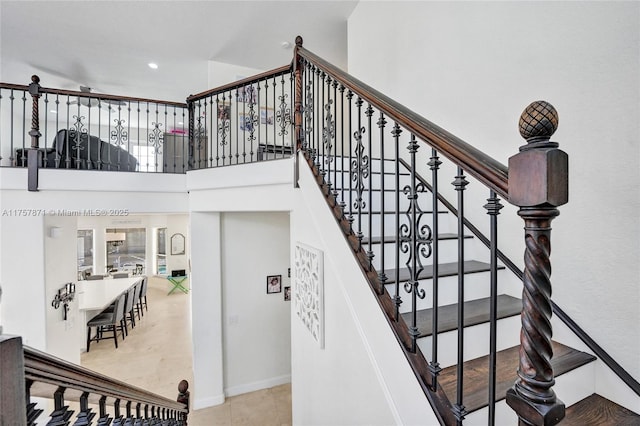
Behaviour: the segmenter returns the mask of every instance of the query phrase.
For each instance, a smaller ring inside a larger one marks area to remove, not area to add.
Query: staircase
[[[456,215],[439,203],[435,209],[432,203],[425,212],[423,223],[433,223],[433,216],[437,214],[440,227],[438,235],[432,239],[439,241],[438,286],[437,319],[438,350],[437,357],[441,369],[437,380],[450,402],[457,399],[457,345],[459,305],[457,284],[459,272],[456,252],[459,240],[463,242],[467,256],[462,264],[465,278],[465,296],[463,307],[464,340],[465,344],[463,365],[464,387],[462,398],[465,412],[464,425],[486,425],[489,412],[489,333],[491,296],[489,290],[491,265],[485,261],[489,256],[488,249],[478,242],[474,234],[466,228],[460,239],[455,229]],[[386,276],[384,292],[395,300],[396,285],[401,291],[411,280],[411,269],[405,265],[409,259],[407,254],[400,251],[399,260],[382,253],[394,253],[396,241],[395,210],[381,206],[393,206],[395,189],[381,189],[380,184],[357,194],[352,188],[342,186],[343,172],[347,176],[353,173],[344,166],[349,164],[349,158],[334,157],[322,160],[322,167],[315,169],[325,171],[325,181],[330,167],[339,177],[330,191],[326,183],[321,186],[329,199],[336,194],[347,194],[339,205],[347,206],[349,193],[352,201],[359,197],[371,202],[371,210],[361,211],[358,219],[346,217],[351,223],[355,235],[362,235],[360,246],[366,257],[372,255],[373,270]],[[595,356],[552,340],[553,356],[551,363],[556,380],[555,387],[569,391],[562,393],[562,401],[571,401],[561,425],[603,425],[640,424],[640,415],[594,393]],[[515,424],[519,421],[516,413],[508,407],[505,401],[506,392],[518,378],[520,314],[522,310],[521,284],[501,263],[497,268],[502,282],[508,282],[497,297],[496,317],[499,334],[496,354],[495,413],[494,424]],[[417,300],[415,312],[417,324],[417,344],[423,354],[432,354],[434,345],[433,306],[434,269],[433,258],[428,257],[419,276],[419,288],[425,289],[425,297]],[[392,182],[395,177],[393,161],[388,161],[383,175],[378,169],[371,172],[377,182]],[[406,324],[411,324],[413,313],[411,303],[400,303],[399,312]],[[398,188],[410,187],[411,174],[405,166],[399,174]],[[418,195],[418,200],[433,200],[433,193],[424,187]],[[400,197],[399,212],[409,211],[410,203],[406,197]],[[401,226],[407,220],[400,217]],[[403,267],[395,268],[396,262]]]

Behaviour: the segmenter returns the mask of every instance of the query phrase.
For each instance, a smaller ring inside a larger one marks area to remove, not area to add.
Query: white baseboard
[[[289,374],[287,375],[279,376],[264,380],[240,385],[231,387],[225,389],[225,395],[228,397],[246,393],[268,388],[292,382],[291,381],[291,375]]]
[[[193,410],[197,410],[214,406],[223,404],[225,401],[225,395],[219,395],[217,396],[199,399],[194,399],[191,409]]]

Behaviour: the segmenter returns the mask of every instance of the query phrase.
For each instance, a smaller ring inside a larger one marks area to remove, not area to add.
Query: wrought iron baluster
[[[373,270],[373,263],[374,253],[372,248],[373,232],[373,207],[372,203],[373,197],[373,170],[369,170],[368,177],[368,246],[367,255],[369,266],[369,271]],[[369,103],[365,113],[367,120],[368,142],[367,149],[371,165],[373,161],[372,142],[372,122],[373,108]],[[381,222],[384,222],[384,211],[380,211],[380,218]]]
[[[457,175],[452,183],[458,194],[458,215],[457,219],[458,259],[458,316],[457,321],[458,325],[457,336],[458,334],[457,374],[456,401],[453,408],[455,416],[460,424],[467,413],[463,403],[463,383],[464,345],[464,259],[464,191],[468,182],[461,167],[457,167]]]
[[[365,129],[362,125],[362,107],[363,101],[359,96],[356,101],[358,130],[352,134],[355,140],[355,158],[352,165],[353,173],[351,179],[355,184],[355,188],[357,195],[354,206],[357,212],[357,219],[358,229],[356,235],[358,239],[358,250],[362,249],[362,240],[364,235],[362,231],[362,210],[366,207],[366,203],[363,197],[365,179],[369,176],[369,158],[366,154],[362,139]]]
[[[236,86],[235,93],[236,108],[238,120],[238,126],[236,126],[236,136],[235,153],[234,155],[236,164],[238,164],[239,152],[238,154],[239,148],[239,135],[242,130],[243,125],[246,126],[246,123],[244,123],[244,114],[241,118],[240,111],[239,92],[239,88]],[[231,164],[232,158],[230,154],[230,162]],[[243,106],[244,109],[244,103]]]
[[[14,99],[15,101],[14,93],[14,89],[11,89],[10,94],[10,118],[11,116],[10,125],[10,161],[12,166],[17,164],[14,163],[14,142],[13,144],[14,138]],[[15,162],[17,163],[18,159],[19,158],[15,158]]]
[[[329,98],[324,106],[323,117],[325,124],[323,130],[323,145],[325,153],[325,160],[327,173],[323,173],[323,178],[326,177],[327,195],[332,195],[331,169],[331,164],[333,160],[332,154],[335,137],[335,122],[331,110],[331,106],[334,102],[334,100],[330,98],[330,92],[329,94]],[[331,83],[331,77],[328,75],[327,83],[327,87],[329,87]],[[323,99],[324,97],[324,89],[323,91]]]
[[[32,386],[34,382],[29,379],[25,379],[25,392],[26,412],[26,416],[27,426],[35,425],[38,418],[43,412],[45,410],[37,408],[37,403],[31,402],[31,398],[30,391]]]
[[[425,291],[419,287],[420,276],[423,270],[422,258],[428,258],[431,254],[431,246],[432,234],[429,225],[420,225],[423,214],[418,202],[419,193],[424,191],[424,186],[421,182],[417,182],[416,169],[416,156],[419,146],[413,133],[407,148],[411,157],[410,184],[404,187],[403,191],[407,196],[409,203],[406,213],[408,224],[401,224],[398,230],[400,237],[401,249],[404,254],[409,253],[406,264],[409,271],[409,280],[405,284],[404,288],[406,292],[411,294],[412,305],[411,310],[411,323],[409,327],[409,332],[411,339],[411,352],[415,353],[417,349],[417,339],[420,333],[417,324],[417,305],[418,299],[424,299],[426,295]]]
[[[71,156],[67,154],[70,152],[69,147],[69,131],[65,132],[65,143],[64,152],[67,153],[65,160],[65,165],[67,169],[70,168]],[[67,107],[66,122],[66,129],[70,129],[70,99],[68,94],[66,103]]]
[[[89,406],[88,400],[89,394],[88,392],[83,392],[80,398],[80,411],[78,414],[74,425],[90,425],[93,419],[96,415],[96,413],[93,413]]]
[[[398,321],[400,315],[399,311],[402,300],[400,294],[400,253],[401,249],[400,242],[400,233],[398,232],[400,228],[400,176],[399,171],[400,167],[399,156],[399,138],[402,132],[402,130],[397,122],[395,122],[392,132],[394,143],[395,180],[395,207],[394,211],[395,221],[395,246],[394,250],[395,256],[395,285],[393,298],[395,307],[395,320]]]
[[[325,158],[326,148],[324,142],[324,136],[320,136],[322,137],[322,141],[319,145],[320,152],[319,157],[322,157],[322,161],[318,161],[318,163],[323,182],[326,182],[326,156]],[[326,74],[322,71],[320,74],[320,84],[321,90],[320,99],[320,103],[324,105],[325,97],[325,78]],[[325,110],[323,106],[321,106],[318,111],[322,114],[319,117],[321,126],[324,126],[325,116]]]
[[[489,198],[487,199],[487,203],[484,207],[490,217],[490,339],[489,362],[489,371],[488,424],[492,426],[495,424],[496,408],[496,376],[497,354],[497,315],[498,279],[497,275],[498,271],[498,266],[497,262],[498,258],[498,216],[503,206],[493,190],[490,190]]]
[[[272,77],[273,95],[273,101],[274,109],[276,106],[276,99],[277,93],[276,95],[277,88],[276,77],[274,76]],[[277,138],[276,133],[277,132],[275,124],[274,123],[273,130],[273,141],[274,153],[273,157],[275,160],[275,147],[277,142]],[[268,157],[268,143],[267,145],[267,159]]]
[[[260,121],[262,120],[260,107],[261,103],[261,95],[260,80],[256,84],[257,87],[256,92],[257,100],[256,98],[256,103],[258,106],[258,113],[260,114],[259,121],[257,121],[256,129],[257,133],[257,138],[255,137],[252,139],[250,147],[250,162],[254,162],[255,146],[255,141],[260,141]],[[265,105],[265,117],[264,115],[265,124],[268,120],[268,109]]]
[[[248,117],[246,109],[247,103],[251,97],[251,93],[248,93],[248,86],[244,86],[242,90],[243,90],[243,101],[242,105],[243,111],[243,118],[244,130],[242,134],[243,136],[243,163],[246,155],[245,153],[246,145],[247,131],[252,131],[252,118]],[[239,151],[236,156],[237,160],[237,164],[239,161]]]
[[[384,218],[385,210],[385,164],[384,129],[386,124],[386,120],[383,112],[380,112],[379,118],[377,124],[380,130],[380,152],[381,156],[380,163],[380,183],[381,187],[380,206],[381,215],[380,228],[381,249],[380,254],[380,271],[378,275],[380,286],[379,293],[383,295],[387,277],[385,271],[386,266],[385,263],[385,248],[386,242],[385,235],[385,222]]]
[[[47,162],[46,153],[48,150],[48,129],[49,127],[48,122],[49,108],[48,104],[49,102],[48,98],[48,94],[45,93],[44,98],[44,148],[45,152],[43,153],[42,164],[43,169],[47,167]],[[0,117],[2,116],[1,111],[1,103],[2,99],[1,90],[0,91]],[[2,156],[0,152],[0,165],[2,160]],[[1,133],[1,126],[0,128],[0,135]]]
[[[345,100],[344,95],[345,87],[341,83],[340,88],[340,96],[341,114],[340,118],[341,128],[341,153],[340,160],[341,190],[341,197],[340,204],[342,211],[342,215],[345,216],[345,208],[346,204],[345,197],[345,162],[345,146],[344,135],[345,131],[344,124],[344,104]]]
[[[435,330],[432,334],[432,361],[428,364],[432,379],[432,388],[437,390],[437,378],[442,369],[441,368],[438,361],[438,333],[437,333],[439,321],[438,311],[439,301],[439,218],[438,197],[438,171],[439,167],[442,163],[439,158],[436,150],[432,148],[430,160],[428,164],[432,173],[432,228],[433,235],[432,258],[432,296],[433,300],[432,309],[432,330]]]
[[[353,233],[353,224],[354,220],[353,213],[353,189],[352,185],[353,181],[351,177],[353,172],[352,156],[353,152],[352,141],[351,134],[352,136],[352,106],[353,92],[350,90],[348,90],[347,95],[348,102],[349,130],[349,158],[347,168],[349,174],[348,178],[349,186],[349,200],[348,204],[349,208],[348,220],[350,224],[351,230]]]
[[[24,167],[26,165],[25,161],[26,159],[25,155],[27,146],[26,147],[27,124],[26,103],[27,99],[25,90],[23,91],[22,102],[22,110],[23,108],[22,115],[22,146],[23,158],[24,158],[22,166]]]
[[[338,203],[337,202],[338,192],[337,188],[338,184],[337,173],[338,166],[337,165],[337,151],[336,146],[334,146],[333,155],[334,162],[334,166],[333,171],[334,171],[333,184],[333,190],[332,194],[334,198],[334,202]],[[334,111],[334,115],[337,120],[337,102],[338,104],[337,95],[337,90],[338,84],[337,79],[334,79],[332,85],[333,89]],[[335,131],[337,130],[337,126],[334,120],[333,130],[334,128],[334,139],[336,145],[337,143],[337,139],[335,135]]]
[[[127,104],[127,135],[130,135],[131,131],[131,105],[129,101]],[[132,154],[131,143],[130,138],[127,138],[127,152],[131,154]],[[132,171],[136,171],[134,167],[134,170],[129,170],[131,165],[128,161],[127,163],[127,170]],[[98,110],[98,115],[100,115],[99,111]]]
[[[322,126],[320,119],[322,112],[321,102],[324,100],[319,96],[320,90],[320,69],[316,67],[315,70],[315,76],[314,83],[316,96],[314,96],[315,102],[315,123],[314,154],[314,158],[316,167],[320,168],[320,137],[319,133]]]
[[[48,424],[59,424],[64,425],[69,424],[69,420],[73,415],[74,411],[69,409],[69,407],[64,405],[64,393],[66,389],[60,385],[54,393],[53,399],[54,401],[54,411],[50,415],[51,419]]]

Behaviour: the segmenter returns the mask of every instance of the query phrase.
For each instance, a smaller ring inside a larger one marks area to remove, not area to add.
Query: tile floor
[[[115,349],[113,341],[107,340],[91,343],[90,351],[81,355],[82,366],[172,399],[178,397],[177,385],[183,378],[193,384],[189,304],[189,295],[179,292],[167,295],[171,285],[164,278],[150,277],[147,297],[149,304],[149,310],[130,333],[126,340],[119,342],[119,349]],[[292,425],[291,404],[291,388],[288,384],[228,398],[224,404],[217,406],[190,412],[189,417],[189,426],[238,425]]]

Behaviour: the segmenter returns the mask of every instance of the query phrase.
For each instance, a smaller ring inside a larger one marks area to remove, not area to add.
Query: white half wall
[[[295,192],[295,205],[291,219],[291,245],[300,242],[324,252],[324,350],[320,348],[298,316],[292,311],[291,325],[292,343],[292,387],[293,423],[308,425],[387,425],[391,424],[434,425],[438,423],[427,399],[420,387],[355,259],[342,234],[307,165],[302,162],[300,173],[300,190]]]
[[[291,286],[287,271],[289,267],[289,212],[253,212],[249,213],[223,213],[222,218],[222,264],[224,379],[225,395],[230,396],[290,382],[291,369],[291,345],[290,318],[291,302],[284,300],[284,286]],[[267,276],[280,275],[282,292],[267,294]]]
[[[516,129],[520,113],[530,102],[541,99],[551,102],[560,113],[559,129],[553,138],[570,156],[570,200],[553,223],[552,239],[553,299],[636,379],[640,379],[640,288],[637,281],[640,274],[640,161],[640,5],[635,2],[360,2],[349,19],[349,71],[355,76],[504,163],[524,144]],[[521,222],[512,206],[501,211],[500,248],[521,266],[524,247]],[[473,223],[486,223],[484,208],[475,215],[468,209]]]

